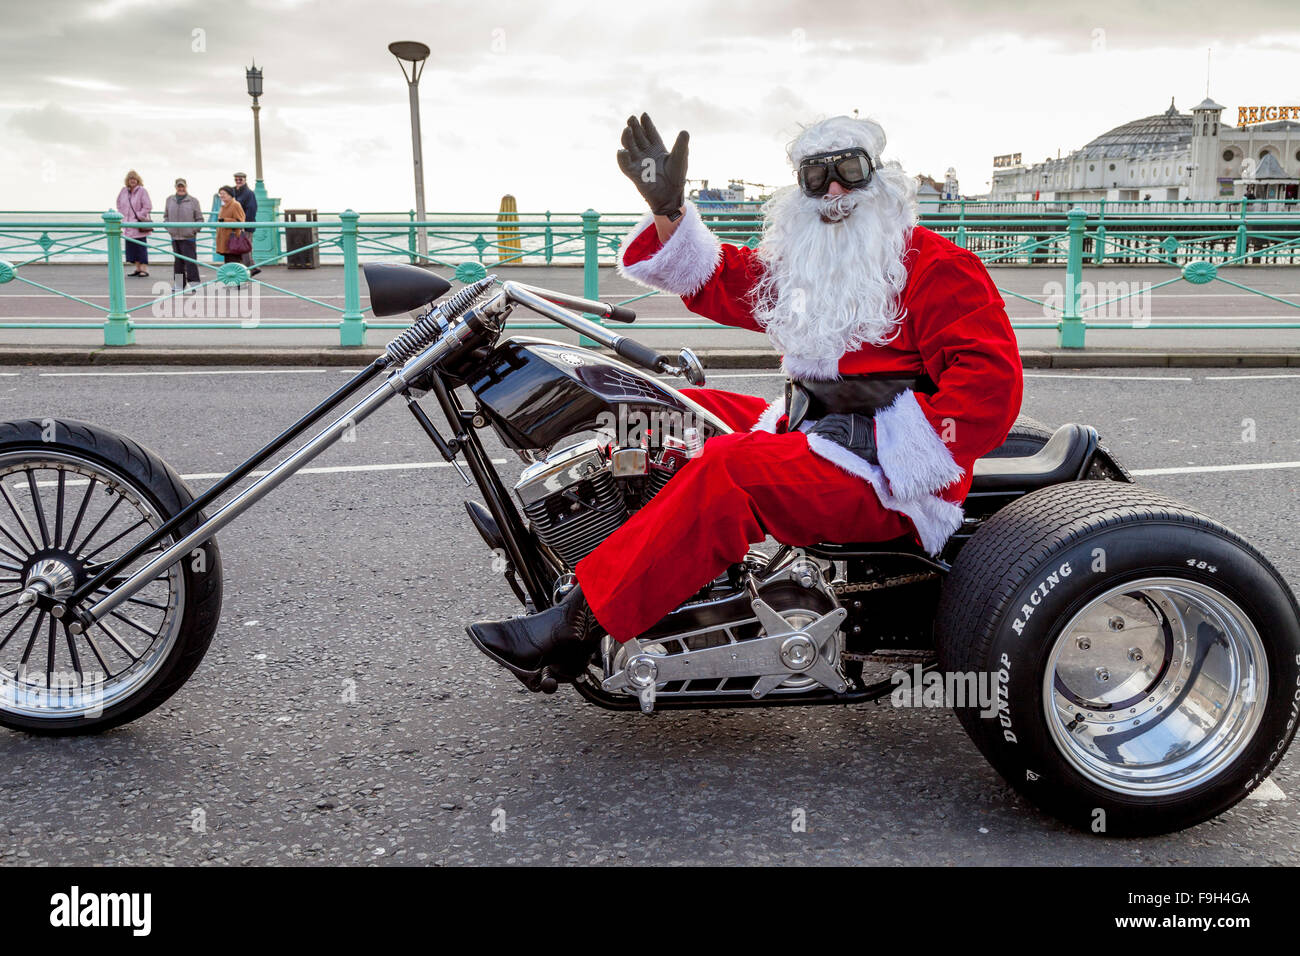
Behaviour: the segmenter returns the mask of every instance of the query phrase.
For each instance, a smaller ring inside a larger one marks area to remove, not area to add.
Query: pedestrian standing
[[[218,229],[216,247],[224,262],[241,262],[244,254],[243,243],[235,239],[236,235],[247,235],[245,230],[225,229]],[[223,186],[217,191],[221,204],[217,220],[224,222],[245,222],[244,210],[235,198],[235,186]],[[231,250],[232,241],[236,248]]]
[[[235,190],[235,197],[243,210],[245,221],[254,223],[257,219],[258,206],[255,192],[248,187],[246,173],[236,171],[233,175]],[[252,266],[251,249],[240,261],[247,266]],[[260,268],[250,268],[250,276],[254,276],[261,272]],[[248,233],[251,242],[252,235],[251,229]]]
[[[197,242],[198,226],[192,227],[168,227],[174,255],[173,272],[173,290],[182,293],[187,285],[192,289],[200,282],[197,259]],[[174,182],[175,193],[166,200],[164,219],[174,223],[189,222],[199,223],[204,221],[204,215],[197,198],[188,193],[186,179],[178,178]]]
[[[125,175],[124,186],[117,197],[116,208],[123,218],[124,223],[150,222],[152,208],[150,197],[139,174],[133,169]],[[148,276],[148,251],[146,240],[152,228],[124,226],[123,230],[126,264],[135,267],[129,275],[135,277]]]

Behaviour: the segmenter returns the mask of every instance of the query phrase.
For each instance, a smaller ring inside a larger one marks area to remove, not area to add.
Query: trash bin
[[[317,229],[313,227],[303,226],[301,227],[287,227],[285,231],[286,247],[289,251],[287,257],[287,268],[292,269],[316,269],[319,264],[319,247],[315,245],[317,241]],[[285,222],[318,222],[317,209],[288,209],[284,211]]]

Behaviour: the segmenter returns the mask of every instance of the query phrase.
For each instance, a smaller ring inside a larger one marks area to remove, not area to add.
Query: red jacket
[[[887,487],[881,493],[907,502],[932,495],[958,506],[969,490],[974,461],[1003,443],[1021,407],[1023,381],[1018,346],[1002,299],[979,258],[923,226],[912,228],[907,262],[909,275],[900,303],[906,314],[894,339],[884,346],[866,345],[844,355],[837,364],[840,374],[928,374],[938,388],[933,395],[906,393],[875,417],[878,453]],[[689,310],[725,325],[761,331],[752,311],[752,293],[764,267],[753,249],[718,243],[689,203],[687,215],[665,245],[660,243],[651,220],[629,235],[620,253],[620,271],[636,282],[680,295]],[[784,409],[778,405],[755,426],[771,431]],[[941,524],[960,523],[960,513],[944,512]]]

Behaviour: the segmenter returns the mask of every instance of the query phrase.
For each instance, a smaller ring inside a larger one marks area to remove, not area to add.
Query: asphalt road
[[[1147,840],[1112,840],[1067,830],[1017,797],[988,766],[947,711],[888,706],[614,715],[587,705],[568,688],[549,698],[530,694],[468,645],[462,622],[515,610],[484,546],[464,519],[461,481],[446,467],[301,474],[220,535],[227,582],[222,624],[205,661],[180,694],[141,721],[94,738],[42,739],[0,730],[0,863],[361,863],[1300,864],[1300,749],[1294,749],[1273,776],[1275,800],[1249,799],[1224,816],[1183,833]],[[1133,469],[1193,468],[1138,479],[1221,518],[1255,543],[1300,591],[1300,422],[1300,374],[1199,370],[1037,372],[1028,377],[1025,412],[1052,424],[1073,420],[1096,424],[1117,456]],[[184,474],[222,473],[345,378],[338,370],[253,374],[174,369],[120,372],[26,369],[0,374],[0,417],[78,417],[127,432],[152,447]],[[438,458],[398,403],[392,403],[315,464],[323,466],[429,462]],[[716,375],[715,386],[774,396],[775,375]],[[1277,469],[1194,470],[1290,461]],[[1254,420],[1255,441],[1243,442],[1243,420]],[[798,810],[806,814],[806,833],[791,828]],[[522,465],[512,456],[502,467],[512,478]]]

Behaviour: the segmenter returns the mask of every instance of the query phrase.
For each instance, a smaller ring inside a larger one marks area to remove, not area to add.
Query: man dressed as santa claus
[[[734,430],[711,439],[652,500],[575,567],[579,584],[556,606],[537,614],[468,626],[474,644],[534,690],[579,673],[604,632],[622,642],[639,635],[770,536],[785,544],[882,541],[906,537],[934,555],[961,524],[974,461],[1003,443],[1021,407],[1022,375],[1017,344],[1000,296],[979,258],[916,223],[915,183],[896,162],[883,162],[884,132],[875,122],[840,115],[805,127],[787,149],[798,184],[778,190],[764,207],[764,231],[757,250],[719,243],[684,196],[689,136],[682,130],[670,152],[646,114],[628,119],[617,160],[652,210],[619,250],[619,272],[643,285],[680,296],[689,310],[726,325],[767,332],[788,377],[784,396],[770,404],[759,398],[702,387],[686,393]]]

